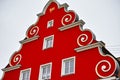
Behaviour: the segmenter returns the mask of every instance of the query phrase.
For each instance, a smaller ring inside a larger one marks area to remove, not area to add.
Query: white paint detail
[[[22,66],[20,65],[21,64],[9,67],[2,69],[2,71],[6,72],[11,71],[17,69],[18,69]]]
[[[102,60],[98,62],[95,68],[96,73],[99,77],[103,78],[112,76],[112,74],[111,74],[108,76],[103,76],[99,74],[98,69],[98,68],[102,68],[101,69],[102,72],[106,72],[110,71],[111,67],[111,65],[109,61],[105,60]],[[108,65],[108,69],[106,65],[103,65],[99,67],[100,63],[101,65],[103,63],[107,63]]]
[[[63,16],[62,21],[61,21],[63,25],[67,25],[63,22],[68,22],[72,20],[72,16],[69,14],[67,14]]]
[[[37,26],[33,27],[30,31],[30,35],[37,35],[39,31],[39,27]]]
[[[101,41],[99,41],[99,42],[91,44],[84,46],[73,49],[77,52],[79,52],[87,50],[98,47],[104,47],[106,45]]]
[[[12,57],[9,64],[11,65],[9,66],[15,66],[10,63],[12,62],[17,63],[15,65],[19,64],[22,58],[21,54],[17,54],[16,56]],[[12,59],[13,59],[13,60],[12,61]]]

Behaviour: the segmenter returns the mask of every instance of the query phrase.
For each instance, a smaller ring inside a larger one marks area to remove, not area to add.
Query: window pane
[[[47,65],[47,75],[51,74],[50,73],[50,65]]]
[[[29,80],[29,76],[30,72],[29,70],[25,71],[22,72],[23,76],[22,80]]]
[[[50,79],[50,74],[51,70],[50,72],[51,68],[51,65],[49,63],[48,65],[42,66],[42,76],[41,74],[43,80],[44,79]]]
[[[47,68],[43,67],[43,74],[42,72],[43,75],[46,74],[46,69]]]
[[[70,60],[70,73],[73,73],[74,71],[74,60],[72,60],[74,59]]]
[[[44,38],[43,49],[45,49],[53,47],[53,43],[54,35],[52,35]]]
[[[75,73],[75,57],[72,57],[64,59],[63,58],[62,65],[61,75],[67,75]]]
[[[50,20],[49,22],[48,20],[47,27],[47,28],[52,27],[54,23],[54,20]]]
[[[69,72],[69,61],[65,61],[65,74],[68,74]]]
[[[24,72],[23,75],[23,79],[21,80],[25,80],[25,78],[26,74]]]
[[[46,40],[46,48],[52,47],[52,38],[50,38]]]

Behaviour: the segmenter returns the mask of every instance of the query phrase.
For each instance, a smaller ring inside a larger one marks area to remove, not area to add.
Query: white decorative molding
[[[106,78],[100,74],[99,75],[100,72],[101,70],[101,72],[105,73],[110,71],[112,67],[110,66],[112,66],[110,62],[106,60],[102,60],[98,62],[95,68],[96,73],[99,77],[104,78]],[[113,73],[109,75],[110,76],[114,75],[113,74]],[[99,70],[100,68],[100,71]]]
[[[19,42],[22,44],[24,44],[38,39],[40,37],[38,35],[30,38],[28,38]]]
[[[14,55],[11,57],[9,62],[10,66],[14,66],[19,64],[22,58],[22,55],[20,54],[15,54],[15,57]]]
[[[64,7],[66,9],[70,6],[66,3],[65,3],[61,5],[60,4],[60,8]]]
[[[72,15],[71,14],[67,14],[63,16],[62,21],[61,20],[62,25],[66,25],[66,22],[70,22],[72,19]]]
[[[71,24],[65,25],[63,27],[57,28],[61,31],[63,31],[77,26],[78,25],[82,26],[86,23],[82,20],[80,20]]]
[[[111,76],[113,77],[110,77],[102,79],[97,79],[100,80],[118,80],[115,76]]]
[[[68,10],[66,9],[70,6],[66,3],[62,4],[60,4],[55,0],[49,0],[49,1],[45,6],[42,12],[42,13],[37,14],[38,17],[39,15],[39,17],[44,15],[49,5],[53,2],[57,3],[58,7],[58,9],[63,8],[65,8],[66,12]]]
[[[2,69],[2,71],[6,72],[11,71],[17,69],[18,69],[22,66],[20,64],[15,66],[14,66]]]
[[[101,41],[97,42],[92,44],[90,44],[86,46],[84,46],[77,48],[73,49],[77,52],[79,52],[83,51],[97,47],[104,47],[106,45]]]

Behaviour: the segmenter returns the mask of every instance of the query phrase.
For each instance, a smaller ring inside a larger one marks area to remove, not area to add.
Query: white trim
[[[26,40],[18,41],[22,44],[23,44],[33,41],[37,40],[39,37],[37,34],[36,36],[34,36],[30,38],[24,39]]]
[[[79,20],[79,21],[66,25],[62,26],[64,27],[57,28],[61,31],[62,31],[70,29],[76,27],[78,25],[82,26],[86,23],[82,20]]]
[[[109,66],[107,67],[110,67],[106,70],[104,70],[104,66],[106,67],[106,65],[103,65],[102,66],[101,70],[102,69],[101,71],[105,72],[109,72],[107,71],[111,70],[112,66],[109,61],[105,60],[102,60],[97,63],[95,69],[96,74],[101,78],[112,77],[110,76],[114,75],[115,72],[117,68],[117,63],[115,59],[110,55],[109,54],[103,55],[102,53],[102,56],[107,57],[107,56],[112,58],[113,59],[115,63],[115,67],[114,71],[110,74],[106,76],[104,76],[100,75],[97,69],[99,64],[103,62],[106,62]]]
[[[61,72],[61,76],[65,76],[73,74],[75,74],[75,67],[76,57],[74,56],[72,57],[71,57],[63,59],[62,60]],[[70,60],[73,59],[74,61],[74,68],[73,73],[65,74],[65,69],[63,68],[65,68],[64,64],[66,60]]]
[[[59,4],[56,0],[49,0],[49,1],[45,6],[43,9],[42,13],[37,14],[37,16],[41,16],[45,14],[46,12],[46,11],[51,3],[54,2],[56,3],[59,9],[63,8],[63,6],[66,10],[67,12],[67,7],[70,6],[66,3],[62,4],[63,5]]]
[[[72,20],[72,16],[69,14],[64,15],[62,18],[62,22],[61,20],[62,25],[67,25],[63,23],[65,22],[63,21],[68,22]],[[64,18],[67,16],[71,17],[69,18]],[[74,20],[73,19],[73,21],[74,21]]]
[[[48,63],[40,65],[39,74],[39,79],[37,80],[43,80],[42,77],[42,67],[47,66],[45,65],[50,65],[50,79],[51,79],[52,67],[52,62]]]
[[[31,72],[31,68],[26,68],[28,69],[21,70],[20,73],[19,80],[22,80],[23,75],[22,77],[22,72],[29,70],[29,80],[30,80]]]
[[[54,35],[50,35],[52,36],[48,36],[44,38],[43,45],[43,50],[50,48],[52,48],[54,44]],[[52,38],[52,42],[51,46],[47,48],[46,45],[46,40],[50,38]]]
[[[110,77],[102,79],[97,79],[100,80],[116,80],[118,79],[114,76],[112,77]]]
[[[15,54],[17,55],[12,55],[12,59],[11,57],[9,63],[10,66],[14,66],[19,64],[22,58],[22,55],[20,54]],[[17,64],[13,65],[10,63],[13,62]]]
[[[90,49],[98,47],[104,47],[106,45],[101,41],[97,42],[92,44],[90,44],[86,46],[84,46],[77,48],[73,49],[77,52],[80,52]]]
[[[17,69],[18,69],[22,66],[20,65],[21,64],[10,67],[2,69],[2,71],[6,72],[11,71]]]

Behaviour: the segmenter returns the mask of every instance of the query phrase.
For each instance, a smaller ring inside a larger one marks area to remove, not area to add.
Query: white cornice
[[[113,77],[110,77],[102,79],[97,79],[100,80],[118,80],[115,76],[111,76]]]
[[[11,71],[17,69],[21,67],[20,63],[19,65],[13,66],[6,68],[2,69],[2,71],[6,72]]]
[[[86,23],[82,20],[80,20],[71,24],[65,25],[63,27],[57,28],[61,31],[63,31],[77,26],[78,25],[82,26]]]
[[[86,50],[98,47],[104,47],[106,45],[101,41],[97,42],[92,44],[90,44],[86,46],[82,46],[78,48],[73,49],[77,52],[85,51]]]
[[[19,42],[22,44],[24,44],[38,39],[40,37],[38,35],[31,38],[28,38]]]

